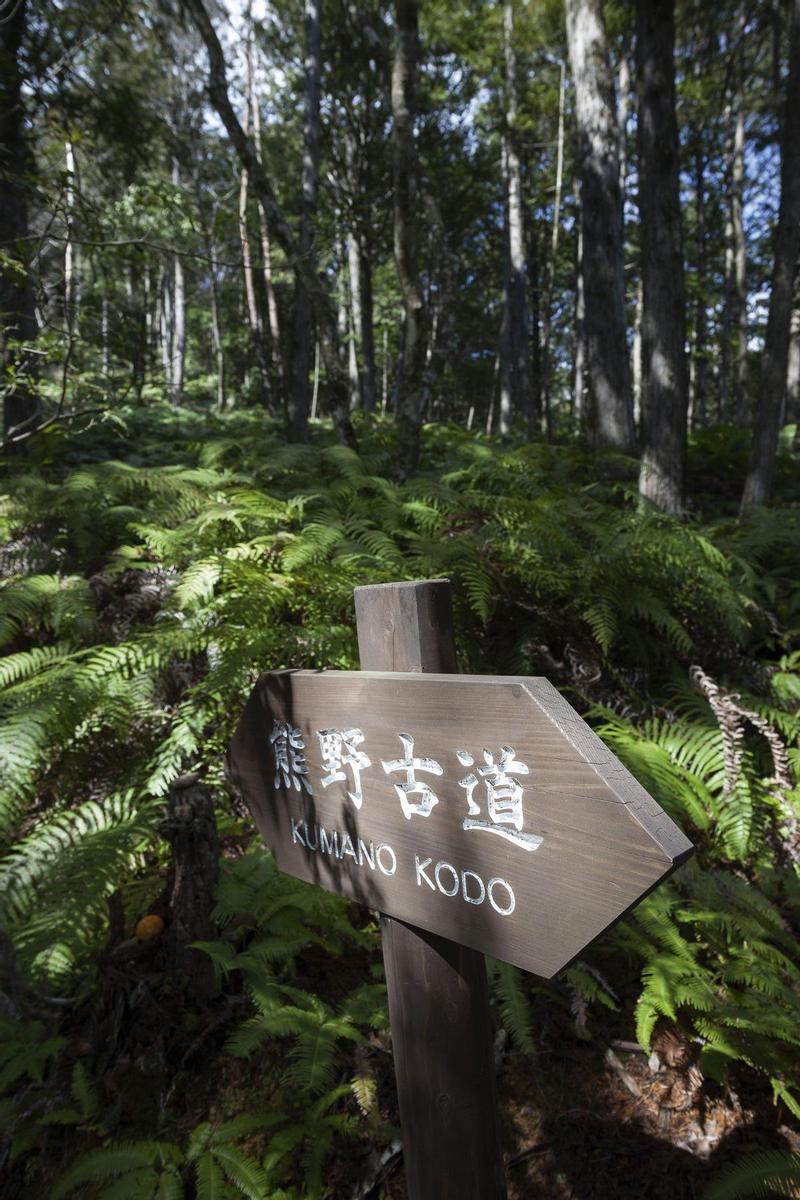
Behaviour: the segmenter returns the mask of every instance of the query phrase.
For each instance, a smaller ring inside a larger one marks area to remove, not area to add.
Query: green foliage
[[[248,1011],[224,1030],[228,1054],[268,1065],[272,1092],[266,1150],[240,1160],[235,1136],[196,1131],[191,1141],[116,1142],[126,1131],[103,1128],[104,1107],[91,1077],[63,1057],[59,1022],[9,1038],[2,1062],[9,1086],[55,1089],[54,1101],[18,1134],[20,1157],[41,1129],[67,1126],[104,1145],[73,1165],[75,1184],[105,1194],[177,1194],[190,1184],[201,1195],[290,1193],[302,1177],[305,1196],[325,1195],[326,1162],[338,1143],[368,1129],[370,1140],[384,1138],[372,1045],[389,1027],[374,922],[331,894],[283,876],[251,835],[220,766],[235,720],[259,671],[273,667],[355,667],[352,588],[395,578],[450,576],[454,585],[461,666],[465,670],[548,675],[585,712],[605,741],[697,843],[698,855],[551,987],[534,986],[505,963],[490,965],[497,1010],[516,1050],[535,1053],[533,1003],[560,1005],[580,1037],[592,1037],[613,1008],[647,1046],[657,1021],[666,1019],[700,1044],[700,1071],[713,1081],[735,1066],[762,1074],[781,1103],[800,1114],[796,1069],[800,998],[797,938],[798,792],[785,772],[800,765],[800,668],[792,633],[800,603],[788,581],[800,540],[795,514],[711,527],[636,512],[627,462],[563,447],[501,443],[451,427],[427,427],[422,473],[403,485],[390,481],[394,432],[382,421],[363,423],[360,455],[331,444],[321,428],[310,446],[286,446],[258,412],[206,417],[155,408],[118,413],[116,462],[106,460],[102,437],[55,441],[51,463],[10,473],[0,518],[13,555],[0,587],[5,657],[0,660],[0,824],[4,840],[0,913],[29,981],[75,1001],[89,994],[108,927],[108,898],[120,893],[127,930],[161,889],[167,850],[159,828],[165,792],[177,774],[195,769],[212,789],[226,843],[216,907],[217,935],[198,945],[212,959],[223,994],[247,996]],[[757,720],[734,738],[689,671],[695,662]],[[319,958],[332,976],[346,955],[360,966],[339,990],[325,990]],[[635,1008],[615,974],[642,973]],[[775,746],[785,747],[787,770],[777,771]]]
[[[101,1197],[105,1200],[146,1200],[178,1200],[193,1193],[190,1189],[193,1184],[198,1200],[230,1200],[240,1194],[251,1200],[278,1200],[264,1169],[255,1159],[239,1150],[235,1143],[258,1129],[261,1123],[257,1116],[239,1117],[218,1127],[205,1122],[192,1131],[185,1153],[176,1144],[158,1141],[118,1142],[85,1155],[70,1167],[51,1192],[51,1200],[60,1200],[71,1195]]]
[[[748,1156],[723,1172],[703,1194],[703,1200],[744,1200],[748,1197],[762,1198],[795,1196],[800,1185],[800,1156],[780,1151],[769,1151]]]

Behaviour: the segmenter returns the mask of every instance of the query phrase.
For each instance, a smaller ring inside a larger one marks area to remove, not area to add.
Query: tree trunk
[[[503,282],[504,303],[498,350],[499,358],[499,401],[498,432],[502,435],[508,435],[513,427],[515,387],[513,347],[511,333],[510,265],[507,233],[506,229]]]
[[[546,265],[542,304],[541,370],[542,374],[542,397],[545,432],[549,435],[551,423],[551,388],[550,353],[552,322],[552,301],[555,279],[560,228],[560,207],[562,187],[564,150],[566,79],[565,64],[561,62],[560,67],[558,121],[556,148],[556,170],[549,256]]]
[[[361,274],[361,335],[363,366],[362,371],[362,401],[364,411],[370,413],[375,411],[377,406],[377,393],[374,324],[374,312],[372,271],[369,250],[359,247],[359,262]]]
[[[600,0],[566,0],[568,46],[576,96],[584,241],[583,264],[587,356],[592,436],[596,444],[633,452],[634,439],[631,395],[625,321],[624,248],[619,153],[620,132],[616,120],[613,83]]]
[[[167,814],[161,830],[172,846],[172,860],[167,886],[167,901],[169,908],[168,944],[174,973],[180,985],[193,998],[207,1002],[217,991],[212,961],[203,951],[192,948],[192,942],[212,939],[216,931],[212,917],[219,872],[220,849],[211,793],[193,774],[179,778],[172,786],[167,803]]]
[[[740,426],[749,426],[751,415],[750,398],[748,392],[748,344],[746,241],[743,216],[745,176],[745,144],[744,99],[745,68],[743,43],[746,24],[746,9],[741,3],[737,16],[737,28],[740,44],[737,49],[735,70],[736,78],[734,101],[734,125],[731,168],[730,196],[736,338],[736,345],[734,390],[736,421]]]
[[[624,208],[627,184],[628,154],[628,129],[631,83],[631,77],[629,53],[627,49],[622,53],[617,72],[617,107],[616,114],[617,120],[620,193],[624,219]]]
[[[768,503],[771,497],[789,352],[793,288],[800,245],[800,0],[792,0],[792,17],[789,78],[782,134],[780,207],[776,234],[769,310],[762,359],[761,388],[754,425],[750,462],[742,499],[742,510]]]
[[[787,371],[785,409],[785,420],[787,424],[792,424],[797,426],[800,421],[800,289],[797,284],[800,279],[800,272],[795,280],[795,289],[794,302],[790,326],[790,335]],[[796,429],[795,440],[798,441]]]
[[[707,335],[707,285],[706,215],[705,194],[705,158],[702,142],[698,136],[695,149],[695,207],[696,213],[695,252],[695,265],[697,277],[695,290],[694,313],[689,370],[688,426],[694,428],[704,425],[706,420],[708,360]]]
[[[263,206],[259,200],[258,211],[260,240],[269,332],[269,363],[271,370],[270,390],[274,392],[276,402],[280,401],[283,390],[283,363],[281,345],[279,313],[273,278],[272,250],[267,219]],[[260,108],[255,86],[251,39],[248,45],[248,107],[252,124],[254,147],[259,163],[263,165],[263,151]],[[264,340],[264,324],[262,319],[261,324],[262,345]]]
[[[223,412],[227,406],[225,379],[225,358],[221,324],[215,241],[214,232],[217,203],[214,201],[209,219],[206,213],[199,181],[196,175],[194,179],[196,202],[201,221],[204,248],[208,262],[212,349],[217,379],[217,409]]]
[[[578,198],[577,215],[575,308],[574,329],[573,417],[577,429],[582,430],[585,418],[586,359],[584,274],[583,269],[583,248],[584,240],[582,215],[583,211],[580,201],[580,182],[576,181],[576,194]]]
[[[349,229],[346,235],[350,338],[348,356],[348,366],[351,382],[351,410],[362,406],[361,385],[361,377],[359,367],[359,352],[363,326],[360,251],[357,236]]]
[[[79,284],[79,272],[78,249],[73,240],[74,232],[75,189],[77,180],[75,152],[73,142],[68,139],[65,143],[65,179],[64,198],[66,222],[64,256],[64,321],[67,337],[71,341],[74,337],[78,322]]]
[[[632,385],[634,412],[634,423],[636,431],[641,431],[643,426],[642,414],[643,384],[642,380],[643,370],[643,291],[641,273],[641,269],[636,285],[634,327],[631,354]]]
[[[503,40],[505,71],[505,108],[504,153],[508,259],[508,282],[506,291],[509,322],[508,346],[511,357],[510,377],[513,409],[522,415],[531,433],[542,415],[534,410],[534,399],[531,381],[530,328],[525,246],[526,242],[522,185],[522,170],[518,147],[518,112],[519,106],[516,51],[514,45],[514,0],[505,0],[503,7]]]
[[[316,263],[315,224],[318,202],[320,147],[321,52],[321,0],[305,0],[304,120],[302,174],[302,203],[299,245],[299,253]],[[303,278],[296,278],[292,333],[292,377],[288,405],[288,428],[290,441],[306,441],[308,434],[308,418],[310,403],[310,376],[315,338],[312,301]]]
[[[170,399],[173,404],[179,403],[183,389],[185,368],[186,323],[185,284],[183,260],[181,253],[174,253],[173,258],[173,337],[170,388]],[[181,185],[179,162],[173,160],[172,181],[176,187]]]
[[[21,52],[27,21],[27,1],[19,0],[0,21],[0,187],[2,191],[0,206],[0,247],[8,257],[8,263],[0,263],[0,363],[7,388],[3,404],[3,427],[5,440],[23,435],[39,418],[40,406],[35,387],[35,358],[25,346],[37,337],[34,293],[30,275],[31,245],[29,241],[28,198],[33,170],[32,156],[26,139]]]
[[[239,206],[239,228],[247,315],[252,349],[259,381],[259,401],[265,408],[270,402],[270,381],[264,339],[263,325],[257,300],[251,251],[248,215],[249,179],[247,168],[243,166],[240,173]],[[251,49],[248,45],[247,59],[248,63],[247,79],[248,101],[245,111],[244,131],[247,136],[250,131],[252,80],[252,62]]]
[[[202,0],[185,0],[185,4],[206,47],[209,63],[209,96],[233,144],[241,164],[247,168],[250,181],[264,210],[273,237],[293,266],[296,279],[302,281],[304,291],[310,300],[320,342],[320,351],[329,387],[333,420],[339,441],[353,448],[358,448],[347,407],[347,380],[339,356],[335,307],[329,289],[317,270],[315,254],[301,254],[300,246],[285,218],[277,201],[271,181],[257,155],[253,142],[245,133],[236,115],[229,97],[223,51]]]
[[[401,479],[408,478],[416,469],[419,461],[424,353],[425,308],[418,272],[416,214],[418,191],[418,167],[414,133],[414,102],[416,67],[418,56],[418,0],[395,0],[396,33],[392,66],[391,93],[393,121],[392,138],[394,200],[394,252],[404,310],[404,338],[402,367],[396,405],[396,416],[398,427],[398,474]]]
[[[172,388],[172,367],[174,348],[174,275],[165,269],[162,276],[160,321],[161,333],[161,351],[165,393],[169,402],[173,403]],[[135,377],[140,373],[137,368],[137,361],[134,357],[133,372]]]
[[[685,495],[687,396],[685,291],[679,191],[678,131],[675,107],[674,57],[674,0],[637,0],[637,57],[639,80],[639,201],[641,226],[643,306],[643,402],[644,434],[639,489],[642,500],[669,514],[680,514],[684,511]]]

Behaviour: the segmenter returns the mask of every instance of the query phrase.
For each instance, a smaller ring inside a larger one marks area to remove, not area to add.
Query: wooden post
[[[481,953],[403,922],[384,916],[380,917],[409,1200],[505,1200],[506,1193],[499,1141],[492,1036],[485,965]],[[447,579],[368,586],[355,589],[355,606],[361,669],[366,670],[438,672],[456,672],[451,590]]]

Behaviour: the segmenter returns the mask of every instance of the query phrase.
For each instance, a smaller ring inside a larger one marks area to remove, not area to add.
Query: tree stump
[[[165,894],[169,908],[168,953],[175,976],[185,990],[200,1001],[209,1000],[217,990],[213,965],[207,954],[190,946],[195,941],[212,939],[215,935],[215,927],[211,916],[219,877],[219,842],[211,792],[195,775],[185,775],[173,783],[167,802],[167,813],[162,825],[162,832],[171,845],[173,858]]]

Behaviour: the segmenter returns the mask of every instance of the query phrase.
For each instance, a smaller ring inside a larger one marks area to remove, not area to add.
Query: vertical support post
[[[505,1200],[506,1192],[499,1142],[492,1037],[485,963],[481,953],[395,919],[380,917],[409,1200]],[[354,594],[361,669],[366,670],[456,672],[451,589],[447,579],[360,587]]]

